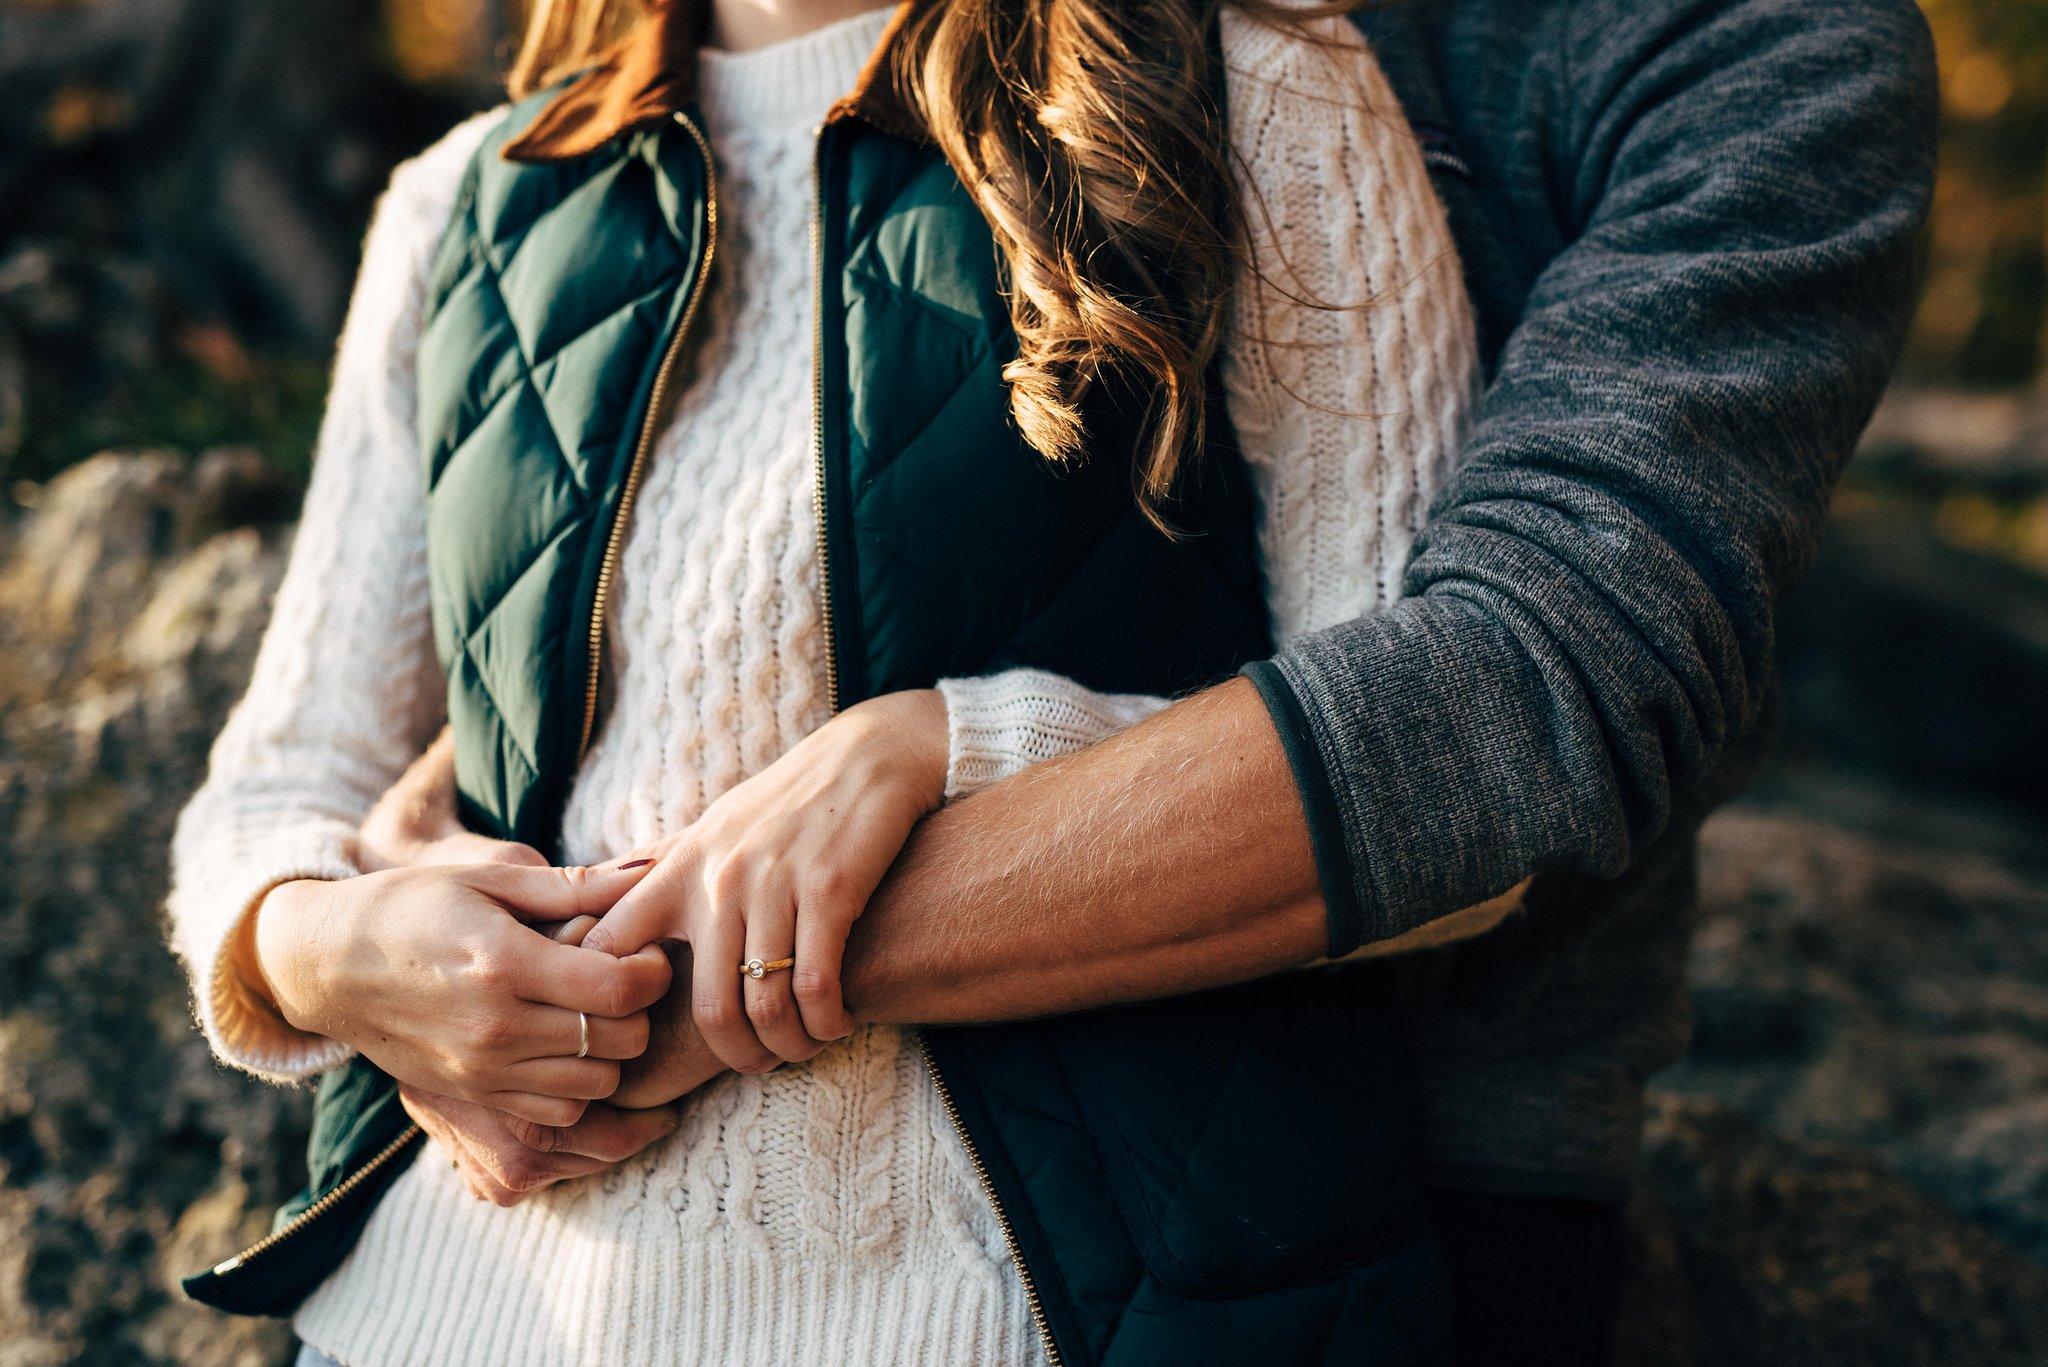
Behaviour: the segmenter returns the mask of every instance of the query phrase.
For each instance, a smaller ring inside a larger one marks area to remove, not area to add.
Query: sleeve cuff
[[[1306,818],[1320,888],[1326,908],[1329,958],[1340,958],[1358,948],[1366,939],[1366,916],[1357,894],[1358,881],[1353,867],[1334,790],[1305,712],[1280,671],[1271,661],[1254,661],[1240,671],[1253,683],[1270,715],[1285,752]]]
[[[940,680],[936,686],[946,702],[948,737],[947,800],[962,797],[1042,761],[1079,750],[1152,715],[1167,705],[1167,700],[1147,695],[1100,694],[1062,676],[1035,669],[1017,668],[982,677]]]
[[[197,1019],[216,1055],[224,1062],[274,1082],[295,1082],[337,1067],[353,1056],[354,1049],[338,1041],[301,1031],[289,1024],[254,982],[246,932],[249,917],[263,897],[279,884],[299,879],[339,880],[358,873],[339,837],[324,835],[276,846],[264,856],[246,860],[242,872],[206,898],[210,914],[196,915],[189,909],[177,917],[191,976]]]

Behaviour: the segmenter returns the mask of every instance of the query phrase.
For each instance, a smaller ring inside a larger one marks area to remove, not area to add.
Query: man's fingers
[[[533,928],[559,944],[577,946],[582,944],[589,931],[598,924],[597,918],[586,914],[565,921],[555,922],[530,923]]]
[[[458,1157],[458,1165],[478,1195],[501,1206],[514,1205],[536,1191],[560,1181],[604,1171],[610,1164],[602,1160],[566,1153],[544,1153],[509,1138],[495,1145],[472,1141]]]
[[[535,1126],[536,1148],[544,1152],[574,1155],[608,1164],[621,1162],[675,1131],[680,1121],[680,1106],[668,1105],[638,1110],[624,1109],[600,1103],[591,1105],[577,1125],[540,1134]]]
[[[558,1127],[572,1126],[581,1120],[590,1104],[588,1100],[567,1098],[558,1095],[511,1091],[497,1091],[480,1098],[480,1104],[539,1125]]]
[[[497,840],[465,829],[441,837],[424,847],[414,863],[438,865],[499,864],[529,867],[547,867],[549,860],[538,850],[524,843]]]

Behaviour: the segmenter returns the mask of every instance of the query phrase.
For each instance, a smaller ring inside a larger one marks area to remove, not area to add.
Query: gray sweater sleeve
[[[1563,244],[1536,273],[1476,414],[1462,466],[1432,512],[1393,608],[1301,639],[1251,672],[1280,727],[1314,830],[1334,952],[1395,935],[1547,870],[1616,877],[1755,723],[1772,676],[1774,600],[1809,563],[1832,483],[1879,394],[1909,315],[1913,243],[1930,195],[1935,79],[1925,24],[1907,0],[1593,0],[1550,8],[1526,33],[1527,64],[1503,87],[1475,167],[1504,167],[1540,189],[1529,208]]]

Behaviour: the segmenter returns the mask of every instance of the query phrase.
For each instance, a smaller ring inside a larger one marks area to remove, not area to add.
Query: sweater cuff
[[[1169,700],[1151,695],[1100,694],[1063,676],[1036,669],[1015,668],[984,677],[940,680],[936,686],[946,702],[949,751],[945,798],[954,800],[1047,759],[1078,751],[1163,709]]]
[[[1335,960],[1363,945],[1367,934],[1365,913],[1357,895],[1358,880],[1353,869],[1338,804],[1325,763],[1302,705],[1276,664],[1261,660],[1245,665],[1240,672],[1253,683],[1268,711],[1283,746],[1302,805],[1326,913],[1328,941],[1327,956]]]
[[[178,917],[191,976],[198,1022],[219,1059],[275,1083],[302,1080],[346,1063],[355,1050],[341,1042],[299,1030],[288,1023],[261,987],[248,932],[252,915],[262,898],[279,884],[299,879],[339,880],[358,874],[341,835],[323,832],[279,839],[238,860],[235,874],[210,885],[205,894],[209,913],[197,916],[189,907]]]

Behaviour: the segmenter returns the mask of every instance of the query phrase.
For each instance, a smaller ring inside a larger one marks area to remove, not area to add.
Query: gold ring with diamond
[[[794,963],[794,957],[765,961],[759,958],[752,958],[743,962],[740,966],[741,975],[759,980],[774,972],[791,968]]]

